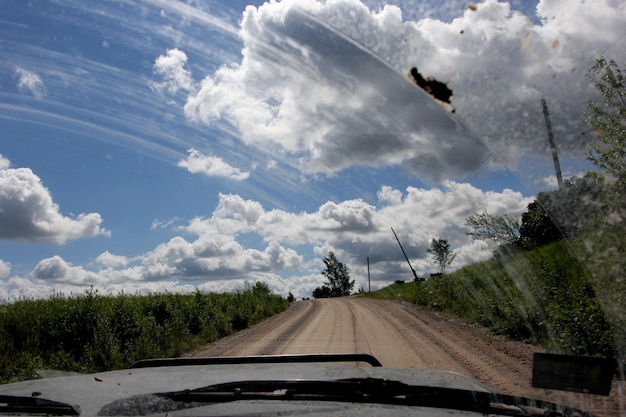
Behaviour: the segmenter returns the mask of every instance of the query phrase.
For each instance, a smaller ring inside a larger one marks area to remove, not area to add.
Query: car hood
[[[0,386],[0,395],[21,396],[55,401],[78,407],[82,415],[99,415],[104,406],[124,400],[156,393],[189,390],[212,385],[232,382],[256,380],[306,380],[329,381],[357,378],[373,378],[397,381],[408,384],[460,389],[487,392],[494,392],[487,387],[473,379],[458,373],[431,369],[398,368],[374,368],[332,364],[239,364],[237,365],[201,365],[131,369],[98,373],[94,374],[65,376],[26,381]],[[320,412],[330,407],[340,407],[343,411],[347,405],[321,405]],[[272,405],[273,409],[280,408],[293,408],[293,404],[284,406]],[[233,405],[221,404],[232,409]],[[244,413],[245,409],[241,409],[236,413]],[[184,414],[188,414],[191,410],[187,409]],[[365,406],[371,408],[371,404]]]

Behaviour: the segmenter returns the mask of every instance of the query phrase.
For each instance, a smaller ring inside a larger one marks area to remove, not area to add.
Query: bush
[[[284,298],[271,293],[267,284],[258,281],[255,285],[246,284],[245,288],[234,293],[218,294],[197,291],[192,295],[170,294],[153,294],[145,296],[133,296],[121,295],[114,297],[103,296],[91,290],[72,298],[55,297],[45,300],[22,300],[0,306],[0,382],[4,383],[33,378],[37,369],[55,369],[67,371],[92,372],[126,368],[135,361],[148,358],[177,356],[200,345],[208,343],[260,321],[287,308],[288,304]]]
[[[503,255],[496,259],[466,267],[445,277],[432,278],[416,287],[416,303],[434,310],[447,312],[471,322],[485,326],[495,333],[505,335],[518,340],[530,340],[542,345],[552,352],[597,356],[611,356],[615,354],[615,336],[586,271],[564,242],[557,242],[533,251]]]

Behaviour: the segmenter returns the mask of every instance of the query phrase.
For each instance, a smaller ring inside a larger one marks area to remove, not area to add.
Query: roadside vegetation
[[[623,297],[625,286],[617,281],[599,283],[575,254],[571,242],[560,241],[529,251],[516,250],[503,253],[491,260],[467,266],[448,275],[432,278],[422,282],[396,283],[375,292],[361,294],[368,297],[398,300],[415,303],[426,308],[451,314],[467,322],[482,325],[495,334],[505,335],[515,340],[525,340],[541,346],[554,353],[613,357],[619,347],[623,349],[626,341],[622,326],[626,311],[624,304],[607,303],[602,300],[606,296]],[[607,310],[606,305],[612,305],[613,311]]]
[[[615,335],[594,289],[592,281],[584,266],[571,251],[567,242],[556,242],[535,250],[506,253],[489,261],[465,267],[449,276],[434,279],[416,288],[415,303],[436,310],[449,312],[470,322],[481,324],[497,334],[505,335],[518,340],[528,340],[544,347],[550,352],[597,356],[613,356],[615,352]]]
[[[0,304],[0,383],[7,383],[19,380],[37,378],[37,370],[48,369],[81,372],[92,372],[126,368],[135,361],[148,358],[175,357],[194,348],[214,341],[287,309],[288,300],[271,292],[264,282],[247,285],[237,292],[217,294],[197,291],[193,294],[168,294],[103,296],[92,290],[75,297],[55,297],[44,300],[22,300],[7,304]]]

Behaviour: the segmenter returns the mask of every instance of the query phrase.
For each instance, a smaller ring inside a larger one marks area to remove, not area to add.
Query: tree
[[[447,239],[432,239],[430,246],[426,251],[431,254],[434,262],[439,265],[440,270],[441,274],[444,274],[446,268],[452,260],[453,256],[453,253],[450,249],[450,245]]]
[[[621,209],[625,209],[626,169],[626,82],[624,75],[615,61],[599,57],[587,73],[587,78],[594,82],[602,97],[602,103],[588,101],[587,123],[595,131],[595,138],[586,140],[587,156],[593,163],[615,179],[613,200]]]
[[[331,291],[329,287],[325,285],[321,286],[323,287],[316,287],[312,294],[314,298],[326,298],[331,297]]]
[[[559,229],[552,220],[542,205],[536,200],[528,205],[528,211],[522,214],[522,224],[520,228],[520,233],[522,244],[527,248],[531,248],[544,245],[562,239],[563,235]]]
[[[494,248],[503,244],[519,244],[520,236],[520,222],[518,218],[514,216],[504,215],[492,215],[485,212],[481,213],[473,213],[468,216],[465,223],[468,227],[472,228],[471,232],[466,233],[475,240],[481,240],[486,241],[490,248]]]
[[[313,298],[337,297],[350,295],[355,283],[354,279],[351,282],[347,266],[338,260],[335,255],[331,250],[328,255],[323,260],[326,267],[321,273],[329,280],[321,287],[317,287],[313,292]]]
[[[290,291],[287,298],[287,300],[290,304],[291,303],[295,301],[295,297],[294,296]]]

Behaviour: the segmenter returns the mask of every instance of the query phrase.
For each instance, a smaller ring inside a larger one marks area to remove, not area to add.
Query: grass
[[[570,242],[560,242],[530,251],[519,251],[503,254],[497,258],[465,267],[446,276],[433,278],[420,283],[393,284],[376,292],[364,295],[372,297],[409,301],[433,310],[446,312],[469,322],[479,324],[488,328],[494,333],[505,335],[518,340],[527,340],[545,347],[549,352],[609,357],[617,354],[623,358],[624,339],[623,326],[625,309],[624,305],[623,281],[609,275],[606,270],[599,269],[600,264],[605,265],[607,260],[596,259],[592,265],[590,259],[581,258],[580,253],[586,245],[583,240],[574,245]],[[603,285],[598,284],[601,276]]]
[[[360,296],[379,299],[388,299],[401,301],[414,302],[416,295],[416,285],[412,282],[407,283],[395,283],[376,291],[368,293],[364,292],[357,294]]]
[[[6,383],[37,377],[37,370],[44,369],[83,372],[92,372],[126,368],[136,360],[160,357],[173,357],[249,326],[286,309],[289,303],[282,297],[272,294],[265,283],[259,282],[236,292],[220,294],[197,292],[189,295],[175,294],[155,294],[144,296],[103,296],[94,291],[88,291],[79,296],[70,298],[56,297],[44,300],[23,300],[8,304],[0,304],[0,383]]]

